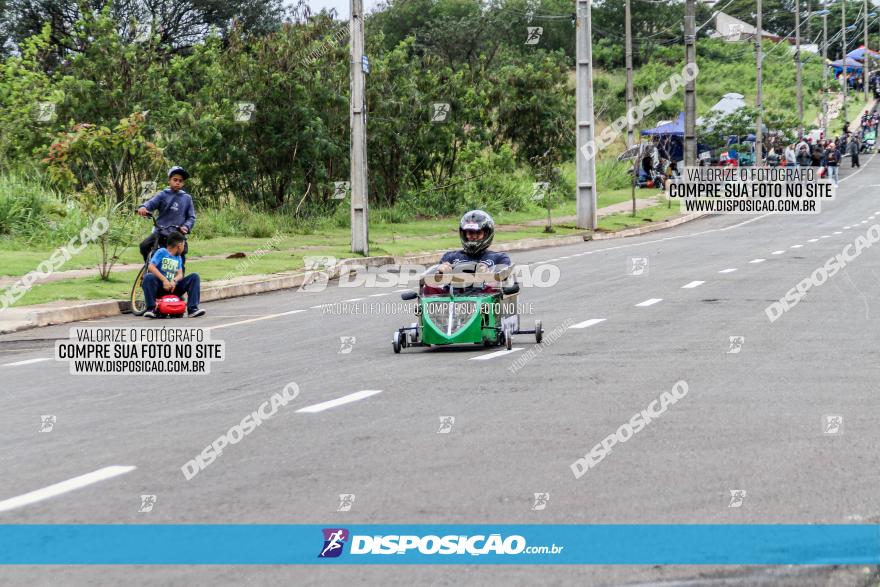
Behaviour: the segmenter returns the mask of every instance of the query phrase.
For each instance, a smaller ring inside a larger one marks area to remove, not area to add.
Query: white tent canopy
[[[746,105],[743,94],[733,92],[724,95],[717,103],[710,108],[711,113],[719,112],[726,115],[731,113]],[[704,117],[697,120],[697,124],[702,124]]]

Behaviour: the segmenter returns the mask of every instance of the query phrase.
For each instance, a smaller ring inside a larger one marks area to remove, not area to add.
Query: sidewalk
[[[632,201],[626,201],[601,208],[597,211],[597,218],[602,218],[616,214],[632,212]],[[546,219],[536,220],[514,225],[501,225],[496,228],[497,231],[516,230],[523,226],[542,226],[546,225]],[[636,199],[636,209],[639,210],[660,204],[659,195],[642,199]],[[573,215],[551,218],[554,225],[576,222],[577,217]]]
[[[838,119],[842,113],[843,96],[842,93],[838,93],[828,102],[828,117],[829,123]],[[847,122],[850,129],[857,129],[861,128],[861,116],[866,111],[870,111],[875,107],[876,99],[872,98],[864,108],[860,109],[853,119]],[[812,123],[812,128],[822,128],[822,116],[820,112]],[[851,126],[855,123],[855,127]]]
[[[56,272],[41,278],[40,283],[46,283],[70,279],[86,278],[95,276],[97,272],[97,267],[83,269],[76,269]],[[632,202],[623,202],[601,208],[596,212],[599,219],[613,214],[629,212],[632,208]],[[244,252],[232,251],[228,254],[199,256],[187,256],[188,261],[227,259],[233,254],[238,255],[244,254],[244,259],[258,252],[256,250]],[[527,227],[542,226],[546,224],[546,220],[542,219],[516,224],[497,225],[496,231],[515,231]],[[636,199],[637,210],[656,205],[660,202],[655,196],[647,199]],[[20,280],[22,276],[2,276],[0,280],[0,289],[8,287]],[[142,264],[119,264],[114,266],[113,270],[118,272],[125,271],[135,271],[141,268]],[[553,219],[553,224],[572,223],[576,221],[576,216],[565,216]],[[290,248],[288,249],[273,249],[272,252],[295,252],[299,249]],[[445,235],[430,235],[425,238],[431,238]]]
[[[117,300],[75,301],[65,300],[44,304],[8,308],[0,312],[0,335],[36,327],[109,317],[128,312],[128,302]],[[205,302],[299,287],[311,277],[307,272],[299,270],[267,275],[253,275],[234,278],[229,280],[208,282],[203,286],[201,300]],[[562,237],[530,238],[500,244],[492,249],[500,251],[520,251],[577,244],[589,240],[603,240],[630,237],[673,227],[703,217],[705,213],[694,213],[670,217],[651,225],[626,229],[608,233],[596,232],[591,235],[586,232]],[[359,267],[373,267],[388,264],[409,264],[432,265],[440,261],[443,250],[409,257],[392,257],[388,256],[345,259],[326,271],[331,280],[357,271]]]

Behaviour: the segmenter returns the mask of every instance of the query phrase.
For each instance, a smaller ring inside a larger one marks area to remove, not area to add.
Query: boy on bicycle
[[[137,213],[142,216],[148,216],[153,210],[158,210],[157,224],[164,227],[179,227],[180,233],[187,234],[193,229],[196,218],[192,197],[182,189],[190,175],[183,167],[175,166],[168,171],[169,187],[158,193],[138,208]],[[159,233],[155,228],[153,233],[142,242],[139,247],[145,264],[157,238],[159,246],[165,246],[166,235]],[[184,263],[189,246],[184,242],[184,248],[181,256]]]
[[[188,317],[193,318],[204,315],[205,311],[198,307],[200,298],[200,278],[197,272],[183,277],[183,260],[181,256],[185,246],[185,240],[184,235],[176,231],[167,236],[167,247],[159,248],[150,261],[147,272],[144,276],[142,284],[147,310],[143,315],[148,318],[156,318],[156,297],[164,291],[181,297],[186,294]]]

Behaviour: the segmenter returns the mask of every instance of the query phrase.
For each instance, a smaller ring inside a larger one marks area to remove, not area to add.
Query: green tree
[[[85,123],[76,124],[69,131],[61,133],[50,147],[44,160],[53,181],[63,189],[74,189],[119,203],[128,202],[133,205],[140,194],[142,182],[153,180],[166,163],[162,150],[151,140],[144,113],[135,113],[124,118],[113,128]]]
[[[47,26],[41,34],[28,39],[21,47],[21,54],[9,57],[0,63],[0,170],[33,158],[35,153],[46,144],[53,133],[61,129],[63,125],[54,109],[63,101],[63,93],[54,86],[50,77],[41,70],[39,63],[41,58],[49,49],[49,31]]]

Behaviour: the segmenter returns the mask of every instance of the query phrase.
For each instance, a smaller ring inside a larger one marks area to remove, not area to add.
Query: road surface
[[[558,265],[561,277],[555,287],[523,289],[523,327],[538,317],[554,338],[522,364],[535,342],[523,334],[508,354],[480,348],[391,351],[392,330],[415,320],[410,313],[369,312],[372,304],[399,304],[398,288],[343,288],[333,285],[322,292],[287,291],[210,303],[207,317],[182,324],[211,328],[212,338],[225,340],[227,357],[204,376],[69,375],[67,364],[53,360],[54,343],[75,327],[146,325],[132,316],[37,329],[0,337],[0,470],[0,507],[28,494],[32,501],[0,512],[1,523],[280,523],[284,524],[469,523],[611,524],[634,523],[880,523],[880,497],[874,475],[880,463],[878,319],[880,315],[880,246],[870,248],[771,324],[764,309],[880,220],[880,163],[870,156],[855,174],[845,165],[839,196],[817,216],[714,216],[645,236],[516,253],[515,262]],[[0,584],[106,585],[435,584],[729,585],[876,585],[878,573],[873,567],[783,567],[521,566],[237,567],[133,567],[0,568]],[[180,467],[291,381],[299,385],[298,397],[188,482]],[[687,381],[688,395],[579,479],[569,466],[679,380]],[[74,490],[39,494],[38,490],[92,473]],[[629,274],[633,256],[648,260],[642,275]],[[108,467],[137,467],[104,480],[99,472]],[[140,512],[143,494],[158,496],[151,512]],[[549,493],[547,507],[534,511],[534,493]],[[350,511],[339,511],[341,493],[355,495]],[[40,432],[43,414],[56,416],[51,432]],[[825,433],[830,418],[842,416],[837,433]],[[437,433],[446,416],[455,417],[449,433]],[[730,507],[734,490],[745,491],[738,507]]]

